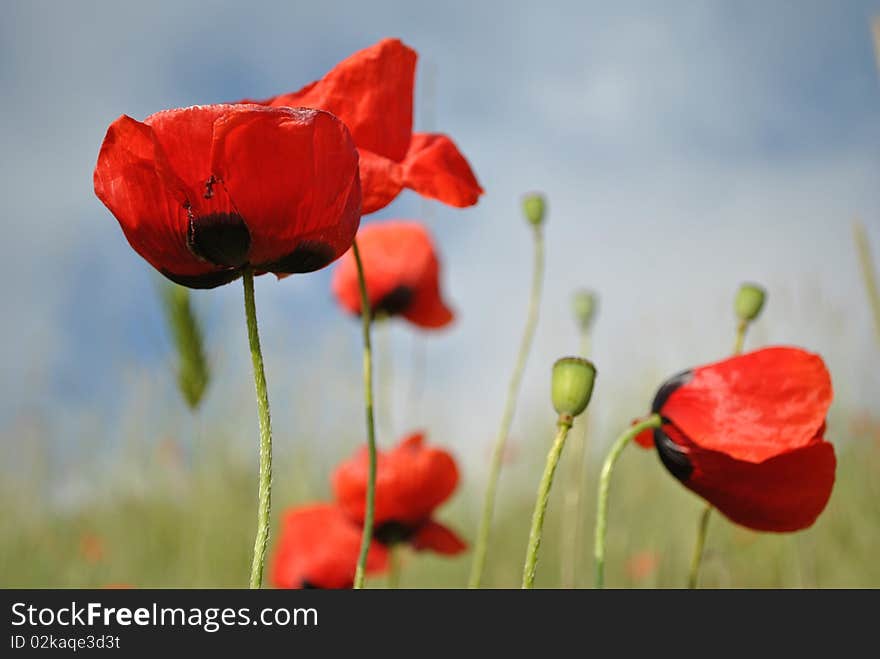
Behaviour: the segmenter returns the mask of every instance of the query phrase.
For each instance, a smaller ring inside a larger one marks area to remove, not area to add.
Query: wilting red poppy
[[[368,214],[385,207],[405,188],[456,207],[474,205],[483,191],[464,157],[450,138],[442,134],[413,133],[413,93],[417,53],[397,39],[383,40],[343,60],[320,80],[310,83],[298,91],[255,102],[276,107],[313,107],[331,112],[347,125],[360,153],[360,172],[363,191],[362,213]]]
[[[386,545],[407,541],[415,550],[429,550],[448,555],[457,554],[466,548],[465,543],[451,530],[432,519],[433,511],[452,494],[458,484],[459,474],[454,458],[446,451],[425,445],[423,434],[417,433],[404,438],[399,445],[387,452],[379,452],[377,467],[374,538]],[[352,519],[362,524],[364,517],[369,462],[367,450],[363,448],[351,459],[341,464],[334,473],[332,480],[335,497],[340,506]]]
[[[280,588],[320,588],[335,589],[352,587],[360,549],[362,529],[337,506],[332,504],[317,503],[288,510],[284,514],[280,536],[274,554],[272,568],[273,584]],[[373,543],[368,554],[366,568],[367,573],[381,572],[388,567],[388,550],[379,543]]]
[[[94,191],[119,222],[131,246],[153,266],[174,282],[194,288],[211,288],[236,279],[244,266],[251,265],[257,273],[272,272],[279,274],[310,272],[328,265],[350,247],[360,222],[360,195],[357,152],[347,128],[333,114],[313,109],[271,108],[255,105],[211,105],[161,111],[140,122],[124,115],[110,125],[102,145],[94,175]]]
[[[689,370],[670,378],[659,388],[651,409],[663,417],[663,427],[654,430],[652,439],[661,460],[670,473],[736,523],[756,530],[785,532],[808,528],[825,508],[834,484],[836,461],[833,445],[824,440],[826,414],[832,399],[831,378],[821,357],[797,348],[771,347]],[[649,430],[637,438],[642,446],[652,437]]]
[[[441,297],[439,286],[440,266],[431,237],[426,228],[417,222],[394,220],[367,224],[358,232],[358,244],[363,264],[368,296],[374,315],[400,315],[415,325],[431,329],[444,327],[453,321],[454,314]],[[349,312],[357,315],[361,314],[361,300],[356,261],[352,252],[347,252],[335,268],[332,281],[332,290],[340,305]]]

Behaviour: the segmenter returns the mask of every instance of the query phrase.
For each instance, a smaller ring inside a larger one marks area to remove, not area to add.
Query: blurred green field
[[[256,465],[225,447],[223,434],[212,434],[184,451],[176,441],[167,440],[129,447],[111,471],[97,461],[65,466],[85,470],[100,499],[86,497],[75,503],[51,502],[44,492],[49,472],[41,472],[39,455],[18,450],[19,467],[6,460],[0,502],[3,530],[0,539],[0,584],[4,587],[98,587],[121,584],[137,587],[237,587],[247,585],[256,511]],[[758,534],[735,526],[717,515],[712,518],[701,580],[702,587],[880,587],[880,524],[880,425],[865,414],[838,412],[829,421],[829,436],[838,448],[837,482],[829,506],[812,529],[793,535]],[[627,449],[613,477],[609,523],[607,582],[610,587],[683,587],[701,501],[678,484],[660,466],[654,454],[634,446]],[[503,471],[498,511],[485,582],[490,587],[519,587],[534,493],[550,434],[536,429],[519,443],[517,459]],[[276,458],[273,521],[287,505],[328,497],[327,475],[338,455],[281,454]],[[562,510],[571,453],[570,446],[553,491],[538,569],[537,587],[555,587],[561,584]],[[471,554],[451,560],[424,554],[405,553],[400,587],[464,587]],[[481,474],[465,474],[458,492],[437,514],[469,539],[473,536],[483,483]],[[587,587],[592,583],[592,529],[598,450],[589,451],[583,542],[577,563],[576,585]],[[369,587],[384,587],[383,578],[374,578]],[[591,449],[602,443],[594,436]]]

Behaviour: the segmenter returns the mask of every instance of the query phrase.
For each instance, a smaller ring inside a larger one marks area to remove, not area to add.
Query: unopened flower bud
[[[575,292],[572,305],[576,320],[583,330],[590,328],[597,312],[598,300],[597,296],[594,292],[584,289]]]
[[[588,360],[576,357],[565,357],[556,361],[553,367],[552,378],[552,399],[555,410],[561,416],[577,417],[586,409],[592,394],[596,372],[594,365]]]
[[[539,226],[543,224],[546,208],[546,204],[544,196],[539,193],[532,193],[524,197],[523,202],[523,209],[527,219],[532,225]]]
[[[765,290],[756,284],[744,283],[740,287],[735,300],[735,310],[737,315],[740,320],[748,322],[755,320],[760,313],[764,304],[766,295]]]

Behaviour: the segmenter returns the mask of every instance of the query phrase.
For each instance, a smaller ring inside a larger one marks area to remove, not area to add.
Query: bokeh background
[[[428,223],[442,250],[445,292],[459,316],[450,330],[426,335],[399,324],[377,329],[380,441],[385,447],[415,428],[454,451],[462,466],[463,484],[441,516],[472,538],[490,450],[524,317],[531,262],[530,236],[519,206],[522,193],[538,189],[548,196],[546,296],[512,435],[488,577],[493,586],[517,585],[531,503],[552,429],[548,376],[553,359],[578,349],[570,294],[585,285],[602,296],[592,349],[600,376],[591,409],[586,528],[590,526],[596,462],[616,430],[647,410],[654,389],[667,374],[726,355],[733,339],[732,297],[740,281],[760,281],[769,291],[769,302],[746,344],[793,343],[823,353],[837,391],[828,431],[841,456],[836,492],[817,526],[797,536],[759,536],[714,518],[703,582],[709,586],[880,586],[880,569],[870,550],[880,541],[880,355],[850,230],[855,217],[863,220],[876,253],[880,242],[880,94],[869,26],[877,1],[533,2],[62,2],[5,0],[0,23],[0,124],[3,243],[3,322],[0,327],[0,585],[244,585],[255,508],[257,427],[240,285],[192,294],[203,322],[213,378],[201,410],[191,414],[176,389],[174,348],[160,306],[158,275],[130,249],[115,220],[92,193],[92,170],[107,125],[123,112],[140,119],[159,109],[274,95],[318,78],[341,59],[385,36],[398,36],[420,52],[415,127],[450,134],[469,158],[487,194],[474,209],[450,209],[406,193],[376,217],[418,218]],[[256,291],[272,406],[277,456],[275,514],[292,503],[328,497],[328,470],[362,441],[360,326],[336,307],[328,289],[331,268],[304,277],[258,279]],[[699,502],[664,473],[654,455],[633,449],[622,462],[612,496],[610,585],[682,585]],[[408,556],[403,585],[461,586],[470,556],[449,560]],[[539,585],[559,584],[558,494],[539,571]],[[589,532],[578,565],[578,583],[590,582]]]

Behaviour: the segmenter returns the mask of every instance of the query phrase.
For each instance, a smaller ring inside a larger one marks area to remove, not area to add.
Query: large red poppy
[[[359,553],[362,533],[361,525],[354,523],[337,505],[318,503],[287,510],[284,514],[280,536],[275,549],[272,566],[272,577],[274,585],[281,588],[352,588]],[[386,548],[378,543],[373,543],[367,556],[366,572],[373,573],[384,571],[388,565],[388,553]]]
[[[250,264],[256,271],[282,274],[309,272],[326,266],[349,249],[359,224],[361,198],[358,173],[358,155],[346,126],[328,112],[310,109],[271,108],[255,105],[208,105],[159,112],[140,122],[124,115],[110,125],[100,151],[94,175],[94,191],[119,222],[131,246],[152,265],[174,282],[196,288],[211,288],[238,278],[243,267]]]
[[[836,461],[833,445],[824,440],[826,415],[832,399],[832,383],[822,357],[793,347],[770,347],[686,371],[667,380],[658,390],[651,409],[663,418],[663,427],[643,433],[636,439],[643,445],[651,438],[665,467],[688,488],[697,493],[734,522],[756,530],[786,532],[810,527],[826,505],[834,485]]]
[[[429,550],[448,555],[456,554],[466,549],[466,544],[452,530],[432,519],[433,511],[453,493],[458,483],[459,475],[455,461],[448,451],[425,445],[423,433],[416,433],[405,438],[392,450],[378,453],[374,523],[374,538],[389,545],[405,541],[417,550]],[[338,504],[354,520],[362,524],[364,518],[369,462],[367,450],[363,448],[351,459],[338,466],[332,477],[333,490]]]
[[[453,321],[454,313],[442,299],[439,286],[440,264],[430,235],[423,225],[410,221],[392,220],[365,225],[359,232],[357,238],[363,266],[369,302],[374,315],[400,316],[417,326],[428,329],[442,328]],[[351,251],[344,255],[333,272],[332,290],[340,305],[349,312],[357,315],[361,314],[361,301],[356,259]]]
[[[368,214],[385,207],[405,188],[456,207],[474,205],[483,191],[467,161],[450,138],[442,134],[413,133],[413,93],[417,53],[397,39],[383,40],[343,60],[320,80],[310,83],[298,91],[255,102],[276,107],[313,107],[331,112],[348,126],[360,153],[360,172],[363,191],[362,213]]]

